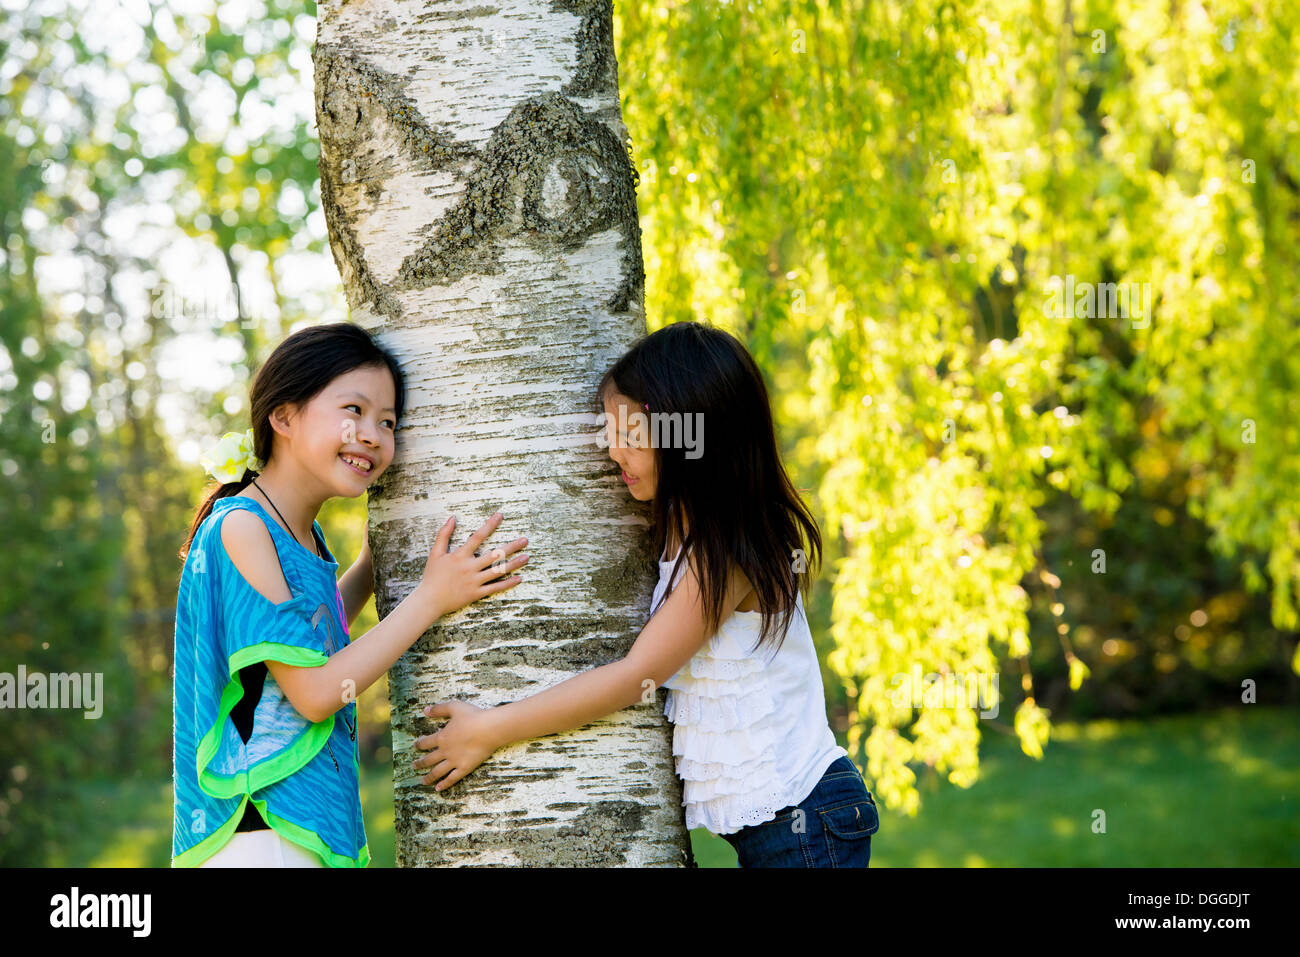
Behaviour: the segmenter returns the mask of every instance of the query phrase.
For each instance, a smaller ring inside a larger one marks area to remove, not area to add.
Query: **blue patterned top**
[[[370,859],[360,807],[355,702],[351,700],[326,720],[312,724],[293,707],[268,670],[247,745],[229,715],[243,695],[239,669],[267,659],[304,667],[320,666],[350,641],[337,576],[338,565],[326,545],[318,522],[312,528],[329,559],[325,560],[302,545],[251,497],[231,496],[217,500],[194,536],[180,580],[176,612],[173,699],[174,737],[174,794],[173,867],[196,866],[217,852],[232,836],[250,799],[273,831],[317,854],[328,867],[366,867]],[[257,513],[268,527],[292,598],[277,605],[245,581],[225,551],[219,530],[223,517],[235,508]]]

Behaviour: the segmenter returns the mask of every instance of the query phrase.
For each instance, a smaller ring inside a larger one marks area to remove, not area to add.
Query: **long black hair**
[[[309,402],[337,377],[358,368],[376,366],[388,368],[395,383],[395,418],[400,421],[405,406],[405,388],[403,376],[395,358],[382,348],[365,329],[348,321],[307,327],[292,334],[279,344],[255,374],[249,393],[249,403],[255,455],[264,464],[270,461],[274,431],[269,422],[270,414],[284,403],[302,405]],[[241,479],[231,483],[215,483],[206,490],[203,503],[199,506],[179,556],[185,559],[197,530],[210,513],[215,501],[239,493],[260,473],[247,469]]]
[[[654,442],[657,481],[652,510],[655,553],[662,554],[670,528],[681,545],[670,582],[675,577],[690,548],[694,552],[709,634],[718,630],[730,568],[738,565],[755,589],[763,616],[761,633],[753,651],[765,643],[782,645],[800,591],[807,593],[821,559],[821,538],[817,524],[790,481],[780,459],[767,390],[761,371],[741,342],[724,331],[693,321],[673,323],[637,341],[603,376],[596,395],[602,411],[608,395],[617,391],[653,413],[702,414],[704,452],[691,459],[684,442]]]

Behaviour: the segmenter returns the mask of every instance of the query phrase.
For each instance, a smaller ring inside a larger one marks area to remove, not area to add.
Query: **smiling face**
[[[291,413],[291,419],[275,429],[289,439],[291,454],[337,496],[357,497],[390,465],[395,452],[395,387],[391,373],[384,367],[368,366],[355,369],[334,379],[301,410],[301,415]],[[351,459],[361,465],[359,469],[344,460]]]
[[[609,455],[622,468],[622,478],[632,496],[641,501],[653,501],[657,482],[655,452],[649,441],[648,417],[642,405],[617,392],[611,392],[605,399],[605,426]],[[637,411],[641,413],[641,419],[636,418]]]

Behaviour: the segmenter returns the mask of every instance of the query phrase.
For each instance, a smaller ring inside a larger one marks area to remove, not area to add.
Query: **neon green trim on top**
[[[229,820],[216,832],[172,861],[172,867],[196,867],[219,851],[233,835],[250,799],[264,819],[277,834],[317,855],[326,866],[337,868],[368,868],[371,859],[368,844],[364,845],[355,859],[333,852],[316,833],[269,812],[265,800],[252,799],[247,794],[239,807]]]
[[[214,798],[227,798],[249,794],[284,778],[306,765],[325,745],[334,725],[335,715],[315,723],[287,749],[245,771],[226,776],[209,771],[206,766],[218,749],[222,730],[233,708],[243,696],[243,686],[237,675],[240,668],[258,661],[274,660],[297,666],[320,666],[329,660],[323,653],[309,649],[275,642],[262,642],[237,651],[229,657],[229,681],[222,693],[215,723],[203,736],[198,747],[196,760],[199,786]]]
[[[242,802],[241,810],[231,817],[218,830],[172,860],[172,867],[194,867],[201,863],[224,846],[235,831],[239,821],[242,817]]]
[[[356,859],[332,852],[316,833],[266,811],[265,802],[255,800],[254,803],[272,829],[281,834],[287,839],[317,854],[327,866],[336,868],[347,867],[363,868],[368,867],[371,857],[367,843],[361,849]]]
[[[322,652],[300,646],[273,642],[262,642],[238,650],[229,657],[231,678],[243,667],[260,661],[273,660],[294,666],[309,667],[322,665],[328,662],[328,657]],[[263,653],[261,649],[272,649],[274,654]]]

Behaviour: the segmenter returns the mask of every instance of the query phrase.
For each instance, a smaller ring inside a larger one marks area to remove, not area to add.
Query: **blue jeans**
[[[877,807],[857,768],[849,758],[841,756],[829,766],[810,794],[799,804],[781,809],[773,820],[721,835],[737,850],[739,867],[820,867],[837,868],[869,866],[871,835],[879,829],[879,819]]]

